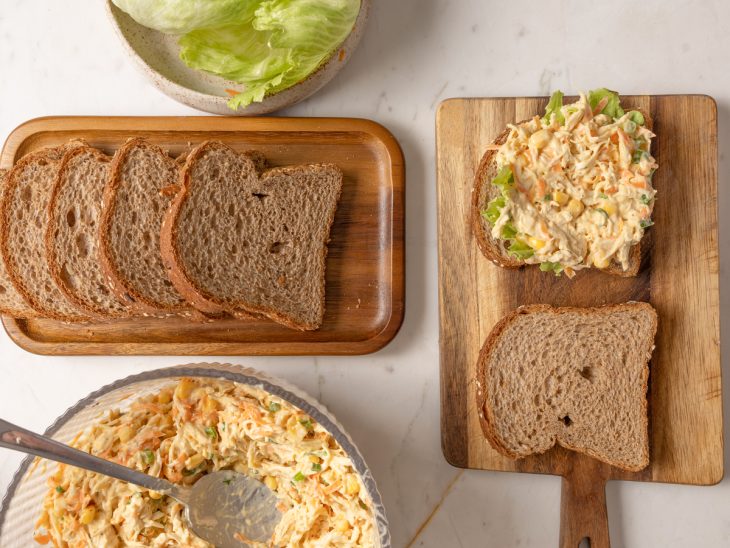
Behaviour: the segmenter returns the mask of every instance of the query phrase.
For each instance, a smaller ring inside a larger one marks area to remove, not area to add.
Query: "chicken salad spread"
[[[618,94],[606,89],[598,89],[581,95],[575,103],[563,105],[563,94],[558,91],[552,95],[544,117],[535,117],[519,124],[510,124],[508,136],[503,144],[494,146],[497,175],[491,182],[500,192],[480,213],[491,224],[491,237],[507,241],[506,247],[510,255],[528,264],[539,264],[542,270],[571,276],[578,270],[590,267],[605,269],[614,263],[625,271],[630,267],[631,248],[642,239],[645,229],[653,224],[651,219],[656,192],[652,185],[652,175],[658,166],[651,153],[652,134],[639,110],[626,112],[621,108]]]
[[[223,469],[231,469],[258,479],[276,493],[282,517],[271,540],[260,546],[353,547],[375,547],[376,527],[368,494],[349,457],[329,432],[305,413],[284,400],[257,388],[226,381],[183,378],[176,385],[137,399],[125,411],[111,410],[91,427],[78,435],[71,445],[87,452],[178,484],[189,485],[207,473]],[[194,535],[185,522],[182,505],[170,497],[110,478],[61,464],[49,480],[49,487],[36,528],[35,542],[64,548],[142,546],[164,546],[209,547],[208,543]]]

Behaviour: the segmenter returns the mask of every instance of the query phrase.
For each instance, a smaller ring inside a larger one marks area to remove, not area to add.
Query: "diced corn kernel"
[[[600,269],[603,269],[608,267],[609,266],[609,262],[607,258],[602,258],[595,256],[593,258],[593,262],[594,266]]]
[[[126,425],[121,427],[118,431],[118,436],[121,443],[126,443],[134,437],[135,433],[134,429],[130,425]]]
[[[187,378],[182,378],[175,390],[175,394],[179,400],[187,400],[190,396],[192,392],[195,387],[195,383],[191,379]]]
[[[151,489],[148,493],[150,498],[154,500],[158,500],[162,498],[163,496],[163,494],[157,491],[152,491]]]
[[[610,216],[614,215],[617,211],[617,207],[614,201],[606,200],[601,204],[601,208]]]
[[[527,238],[527,244],[531,247],[536,250],[540,250],[541,249],[546,245],[546,242],[531,236]]]
[[[218,408],[218,404],[216,400],[206,395],[203,401],[203,412],[207,414],[215,412]]]
[[[157,398],[158,403],[163,404],[171,403],[170,402],[172,398],[172,394],[170,390],[168,389],[164,389],[166,390],[162,390],[158,395]]]
[[[555,191],[553,194],[553,199],[561,205],[564,205],[569,201],[570,197],[569,195],[561,191]]]
[[[96,506],[88,506],[83,509],[80,515],[79,520],[81,524],[86,525],[90,524],[94,519],[96,515]]]
[[[316,464],[321,464],[322,460],[321,458],[315,455],[309,455],[309,457],[308,457],[310,462]]]
[[[354,474],[349,474],[346,478],[346,493],[349,495],[357,495],[360,490],[360,486],[359,482],[357,478]]]
[[[543,129],[532,134],[529,139],[529,144],[536,147],[537,149],[541,149],[545,147],[550,141],[550,134],[547,130]]]
[[[278,486],[278,482],[276,478],[272,476],[266,476],[264,479],[264,483],[270,490],[274,491],[276,490]]]
[[[348,521],[344,518],[341,518],[336,521],[334,528],[336,532],[346,532],[349,528],[350,530],[350,525]]]
[[[567,208],[570,214],[574,217],[576,217],[582,213],[584,209],[584,205],[581,201],[574,199],[569,200]]]
[[[191,470],[197,467],[205,460],[203,456],[199,454],[195,454],[187,459],[185,462],[186,469]]]

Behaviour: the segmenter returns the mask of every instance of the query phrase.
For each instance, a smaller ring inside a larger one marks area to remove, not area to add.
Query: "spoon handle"
[[[51,439],[32,432],[12,424],[0,418],[0,447],[23,452],[54,461],[63,463],[111,477],[142,487],[167,494],[185,503],[185,493],[175,485],[165,480],[154,477],[78,450]]]

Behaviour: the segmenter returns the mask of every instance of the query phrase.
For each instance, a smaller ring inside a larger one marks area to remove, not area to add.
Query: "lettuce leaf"
[[[544,272],[553,272],[556,276],[560,276],[565,268],[559,263],[555,262],[542,262],[539,267],[540,270]]]
[[[501,195],[496,197],[489,202],[486,210],[482,211],[482,214],[487,220],[490,224],[494,225],[498,219],[501,213],[502,208],[506,205],[506,199]]]
[[[513,256],[518,259],[523,260],[530,258],[534,255],[534,250],[530,246],[525,243],[518,240],[511,240],[508,249],[509,254]]]
[[[112,0],[115,5],[130,16],[141,25],[169,34],[183,34],[197,29],[213,27],[239,22],[251,16],[261,2],[257,0]]]
[[[553,113],[560,125],[565,124],[565,119],[561,109],[563,105],[563,98],[564,94],[559,90],[557,90],[552,95],[546,107],[546,112],[543,118],[543,123],[550,124]]]
[[[606,88],[601,88],[590,91],[588,95],[588,100],[591,108],[595,109],[598,104],[605,98],[607,99],[607,103],[600,113],[605,114],[615,119],[624,115],[625,111],[621,108],[619,94]]]

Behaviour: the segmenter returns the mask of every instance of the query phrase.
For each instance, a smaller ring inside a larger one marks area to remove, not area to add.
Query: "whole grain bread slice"
[[[45,238],[48,225],[48,206],[64,153],[84,143],[74,141],[65,146],[43,149],[30,153],[19,160],[8,175],[5,194],[0,215],[0,248],[10,279],[17,290],[38,315],[61,321],[74,322],[86,321],[88,317],[65,296],[53,279],[46,258]]]
[[[30,306],[18,291],[10,278],[1,252],[0,254],[0,314],[18,318],[30,318],[38,315]],[[2,204],[5,194],[7,174],[7,170],[0,170],[0,212],[2,209]]]
[[[505,240],[495,239],[492,235],[492,226],[481,213],[487,208],[487,204],[499,194],[500,190],[491,183],[498,173],[496,161],[497,147],[505,143],[511,131],[507,127],[492,143],[481,159],[477,169],[472,188],[471,205],[471,225],[478,247],[487,258],[500,267],[511,269],[519,268],[526,265],[525,261],[520,260],[509,254]],[[641,242],[631,248],[629,258],[629,266],[625,271],[619,263],[614,260],[602,271],[622,277],[633,277],[637,275],[641,264]],[[654,126],[652,119],[647,112],[637,108],[631,110],[638,110],[644,117],[646,126],[650,129]],[[518,125],[527,121],[523,120]]]
[[[100,263],[98,234],[103,192],[108,176],[111,159],[102,152],[89,146],[81,146],[66,153],[63,158],[49,204],[49,219],[46,237],[47,261],[54,280],[65,296],[86,314],[99,318],[123,317],[128,315],[128,309],[109,288]]]
[[[250,152],[240,154],[223,143],[213,141],[202,144],[191,152],[181,173],[181,189],[165,218],[161,236],[163,258],[175,286],[196,308],[207,313],[262,314],[293,329],[313,330],[321,327],[325,306],[325,272],[328,241],[342,187],[343,175],[339,168],[331,164],[322,164],[271,169],[262,173],[263,159]]]
[[[647,394],[650,359],[657,327],[657,312],[647,303],[626,303],[596,308],[554,308],[544,305],[533,305],[520,308],[503,318],[493,329],[483,345],[478,362],[477,385],[477,407],[483,432],[490,444],[501,454],[515,459],[545,452],[557,444],[627,470],[637,471],[647,467],[649,460]]]
[[[160,255],[159,236],[163,216],[177,190],[178,166],[175,160],[159,147],[139,137],[128,141],[117,151],[112,160],[103,196],[103,203],[99,234],[100,257],[103,270],[109,286],[119,299],[133,311],[144,315],[163,316],[179,315],[184,316],[193,316],[193,311],[169,280]]]

